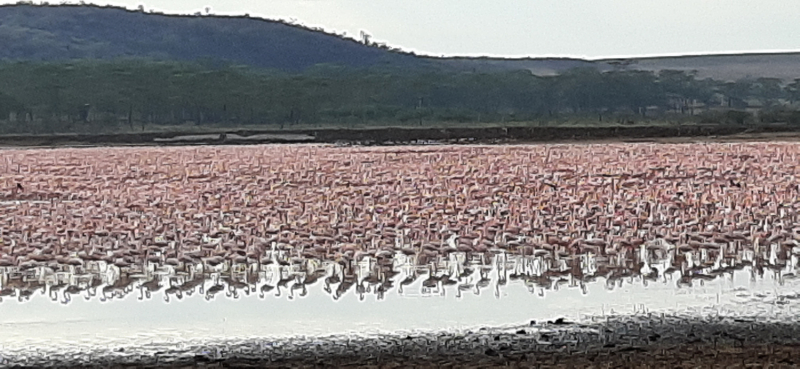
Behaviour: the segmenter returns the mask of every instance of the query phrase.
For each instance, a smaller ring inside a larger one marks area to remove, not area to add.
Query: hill
[[[800,77],[800,53],[754,53],[748,54],[713,55],[644,58],[628,59],[630,63],[627,68],[635,70],[653,71],[668,70],[697,71],[697,78],[712,78],[717,80],[732,81],[743,79],[754,80],[761,78],[777,78],[785,80],[792,80]],[[607,63],[621,60],[603,60],[597,63]]]
[[[0,36],[3,46],[0,50],[0,59],[47,61],[75,59],[106,59],[124,57],[141,57],[168,60],[203,60],[226,61],[236,64],[290,71],[299,71],[318,64],[327,63],[355,67],[389,64],[408,66],[422,65],[428,62],[409,54],[389,51],[323,32],[275,21],[244,17],[198,16],[182,16],[147,13],[114,7],[68,5],[54,6],[10,5],[0,7]]]
[[[800,77],[800,53],[718,55],[592,60],[561,58],[525,58],[521,59],[457,57],[444,58],[419,56],[401,50],[373,44],[368,45],[342,36],[279,21],[247,17],[169,15],[90,5],[37,6],[21,4],[0,6],[0,59],[43,61],[78,59],[109,59],[123,57],[137,57],[185,61],[210,60],[287,71],[301,71],[318,64],[334,64],[351,67],[364,67],[388,65],[404,68],[421,67],[453,68],[459,70],[480,71],[527,70],[539,76],[555,75],[577,67],[594,68],[603,71],[616,69],[658,72],[665,69],[697,72],[697,77],[731,81],[740,79],[766,77],[790,80]]]
[[[663,70],[673,70],[689,72],[695,72],[698,78],[710,78],[723,81],[734,81],[744,79],[755,80],[759,78],[777,78],[788,81],[800,78],[800,53],[754,53],[752,54],[736,54],[639,58],[586,60],[570,58],[537,58],[515,59],[489,58],[444,58],[443,62],[453,67],[489,70],[530,70],[534,75],[545,76],[557,75],[574,68],[594,68],[601,71],[618,70],[634,70],[656,72]]]

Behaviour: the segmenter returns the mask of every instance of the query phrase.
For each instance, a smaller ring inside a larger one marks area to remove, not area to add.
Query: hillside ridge
[[[213,60],[254,67],[287,71],[300,71],[319,64],[333,64],[350,67],[365,67],[388,65],[404,68],[451,68],[474,71],[528,70],[537,75],[553,75],[578,67],[594,68],[604,71],[616,69],[657,71],[665,69],[697,71],[698,77],[732,80],[747,78],[769,77],[789,80],[799,77],[796,72],[800,63],[800,52],[780,53],[765,52],[628,58],[586,59],[567,57],[535,57],[511,58],[480,56],[428,56],[374,42],[367,43],[322,29],[280,20],[243,15],[203,15],[175,14],[129,9],[120,6],[85,4],[39,5],[20,3],[0,5],[0,38],[6,46],[0,49],[0,60],[47,61],[79,59],[108,59],[124,57],[140,57],[171,60]]]

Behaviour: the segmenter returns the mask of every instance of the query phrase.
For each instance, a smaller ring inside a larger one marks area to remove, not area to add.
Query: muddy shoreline
[[[452,128],[382,128],[360,129],[266,130],[235,129],[200,133],[190,131],[99,134],[0,135],[0,146],[26,147],[150,145],[154,146],[177,145],[199,145],[214,144],[231,145],[273,143],[314,143],[380,145],[415,144],[500,143],[591,142],[595,141],[670,142],[766,140],[800,140],[800,128],[782,124],[771,124],[758,126],[702,125],[667,126],[567,127]]]
[[[5,352],[0,367],[140,367],[145,368],[214,367],[267,367],[282,368],[357,367],[362,368],[441,367],[490,368],[497,367],[544,368],[593,367],[597,368],[638,367],[747,367],[751,366],[792,367],[800,363],[797,355],[800,350],[800,323],[729,317],[665,316],[653,314],[599,318],[594,322],[574,323],[562,320],[500,328],[483,328],[473,331],[374,334],[369,336],[304,337],[277,339],[254,339],[186,342],[178,344],[151,344],[135,347],[98,347],[93,350],[74,348],[59,352],[55,349],[44,349],[31,352]]]

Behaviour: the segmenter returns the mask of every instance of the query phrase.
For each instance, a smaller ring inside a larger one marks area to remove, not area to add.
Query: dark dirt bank
[[[241,367],[312,368],[327,367],[390,368],[412,367],[473,368],[513,367],[518,368],[617,368],[626,367],[674,368],[716,367],[725,368],[760,367],[783,368],[800,366],[800,326],[796,323],[743,318],[639,315],[631,317],[608,318],[601,322],[578,324],[562,320],[504,328],[486,328],[475,331],[404,334],[399,333],[364,336],[339,336],[272,340],[264,339],[249,339],[185,344],[178,347],[154,344],[124,349],[109,347],[98,348],[96,352],[73,352],[51,353],[45,352],[5,353],[0,366],[11,367],[150,367],[155,368],[214,367]]]
[[[379,145],[410,144],[434,141],[440,143],[507,143],[560,142],[623,141],[681,142],[702,141],[755,140],[800,140],[800,128],[781,124],[772,124],[753,127],[711,125],[604,127],[519,127],[497,128],[394,128],[348,129],[284,130],[239,130],[235,129],[210,133],[188,132],[156,132],[107,134],[0,135],[0,146],[10,146],[27,147],[31,146],[164,145],[280,143],[333,143]]]
[[[569,352],[542,354],[533,353],[507,356],[501,354],[491,355],[458,356],[454,355],[409,357],[393,356],[365,358],[343,356],[339,357],[322,357],[301,361],[272,361],[255,359],[210,360],[185,361],[181,364],[167,365],[153,364],[113,363],[101,361],[73,365],[54,365],[61,368],[88,368],[99,367],[134,368],[368,368],[523,368],[552,369],[583,368],[688,368],[797,368],[800,363],[800,347],[791,345],[771,345],[761,344],[743,347],[725,345],[687,344],[667,347],[647,348],[608,349],[601,352]],[[40,366],[19,365],[14,368],[35,368]]]

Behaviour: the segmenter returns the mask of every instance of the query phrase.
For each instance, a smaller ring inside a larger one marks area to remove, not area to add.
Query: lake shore
[[[46,349],[16,353],[5,352],[0,366],[75,367],[89,365],[124,367],[331,367],[386,368],[411,367],[463,367],[467,368],[522,367],[554,368],[585,367],[605,368],[636,367],[680,368],[685,367],[748,367],[752,366],[791,367],[798,363],[797,354],[800,350],[800,323],[749,318],[640,314],[634,315],[596,318],[603,321],[576,323],[560,320],[501,328],[484,328],[473,331],[451,331],[420,333],[397,333],[356,336],[306,337],[275,339],[231,339],[209,342],[154,343],[132,347],[99,347],[93,351],[82,348],[50,352]]]
[[[782,124],[756,126],[706,125],[642,126],[605,126],[487,127],[446,128],[438,127],[399,127],[343,129],[337,128],[301,129],[297,130],[257,129],[218,129],[203,131],[181,130],[156,132],[88,134],[30,134],[0,135],[0,147],[151,146],[184,145],[231,145],[277,143],[295,144],[299,143],[375,145],[440,144],[566,143],[595,142],[662,142],[667,143],[690,142],[723,142],[789,140],[794,141],[800,139],[800,128]]]

